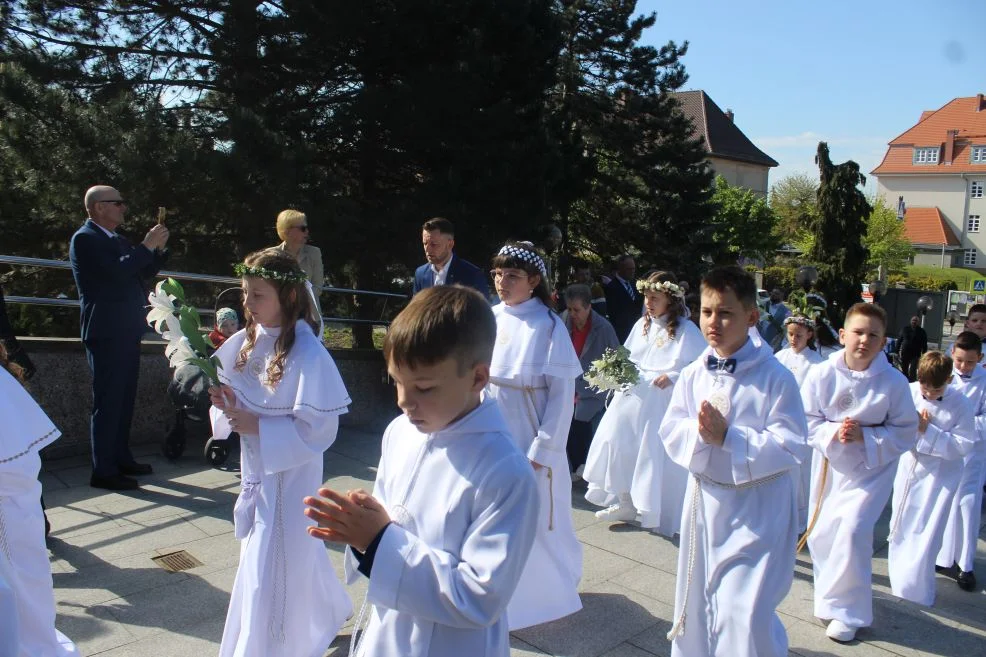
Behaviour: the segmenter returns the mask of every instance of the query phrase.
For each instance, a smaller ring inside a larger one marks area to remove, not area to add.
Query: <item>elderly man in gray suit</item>
[[[611,323],[591,307],[592,294],[588,285],[576,284],[566,288],[563,294],[566,308],[563,318],[584,372],[589,370],[592,361],[599,359],[607,348],[616,348],[621,344]],[[580,375],[576,382],[576,392],[575,409],[567,444],[567,451],[574,482],[579,478],[586,459],[594,432],[605,409],[605,393],[591,390]]]

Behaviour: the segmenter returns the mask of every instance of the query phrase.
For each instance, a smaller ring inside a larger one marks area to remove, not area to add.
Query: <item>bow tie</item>
[[[723,371],[734,374],[737,362],[735,358],[729,358],[721,359],[711,354],[707,358],[707,369],[714,371]]]
[[[970,379],[972,375],[970,374],[967,375],[963,374],[959,374],[959,375],[962,380],[966,380]]]

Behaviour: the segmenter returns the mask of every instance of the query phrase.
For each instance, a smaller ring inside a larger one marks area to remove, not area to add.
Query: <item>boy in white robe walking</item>
[[[222,388],[211,388],[213,436],[224,439],[234,430],[241,435],[241,490],[233,510],[235,537],[241,541],[240,557],[219,652],[220,657],[321,657],[352,611],[351,601],[333,569],[324,547],[304,538],[304,531],[312,524],[300,510],[301,500],[323,481],[323,454],[336,439],[339,415],[346,412],[350,399],[334,362],[321,342],[321,328],[306,276],[294,258],[280,249],[269,249],[251,254],[235,269],[242,279],[247,327],[228,338],[215,354],[223,365],[219,373]]]
[[[935,601],[935,559],[941,546],[943,532],[954,495],[962,474],[962,458],[972,450],[977,438],[972,404],[952,382],[953,360],[937,350],[922,355],[917,368],[917,381],[910,385],[913,400],[919,415],[917,445],[900,457],[894,482],[890,527],[888,565],[891,588],[895,595],[929,607]]]
[[[12,373],[20,374],[20,368],[8,362],[4,345],[0,343],[0,432],[0,654],[4,657],[76,657],[80,654],[72,642],[55,628],[56,613],[51,570],[45,539],[44,517],[40,501],[41,487],[38,476],[41,465],[40,450],[55,441],[61,434]]]
[[[690,471],[682,522],[673,626],[669,636],[674,657],[787,657],[789,640],[775,609],[789,591],[793,578],[797,524],[795,471],[809,455],[802,404],[794,376],[773,357],[773,350],[749,330],[757,324],[756,285],[749,274],[736,266],[709,271],[701,283],[701,329],[710,345],[698,360],[683,369],[660,430],[670,458]]]
[[[951,348],[955,372],[954,384],[975,408],[976,443],[970,452],[963,457],[961,476],[951,506],[943,533],[941,547],[936,560],[936,571],[955,577],[958,586],[963,590],[974,591],[978,585],[973,568],[981,522],[983,488],[981,484],[986,472],[986,370],[980,364],[982,357],[982,341],[973,328],[980,329],[986,322],[986,306],[978,305],[971,308],[967,325],[970,329],[959,334]]]
[[[444,657],[508,657],[510,650],[505,612],[531,551],[537,525],[538,497],[533,468],[515,444],[495,401],[480,399],[488,378],[497,325],[488,304],[477,292],[457,285],[434,287],[417,294],[390,326],[383,349],[404,415],[394,420],[384,434],[381,458],[372,496],[361,490],[341,494],[326,488],[305,499],[306,513],[320,525],[308,531],[314,538],[348,544],[346,569],[351,581],[360,573],[368,577],[369,622],[352,653],[359,656]],[[354,629],[354,641],[363,616],[361,611]]]
[[[905,375],[892,367],[882,351],[886,338],[886,313],[876,304],[858,303],[849,309],[839,335],[844,348],[810,370],[801,390],[814,454],[811,496],[812,519],[809,523],[807,542],[814,566],[814,616],[829,622],[825,635],[836,641],[851,642],[859,628],[872,624],[872,563],[874,527],[891,494],[898,457],[916,443],[918,419]]]

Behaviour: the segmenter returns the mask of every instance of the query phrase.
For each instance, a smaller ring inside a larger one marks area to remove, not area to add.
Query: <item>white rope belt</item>
[[[719,482],[703,475],[693,473],[694,485],[691,503],[691,521],[689,535],[688,559],[686,583],[680,615],[667,635],[667,639],[671,641],[684,634],[689,594],[692,587],[696,550],[698,509],[701,501],[701,486],[703,482],[715,487],[734,490],[745,490],[755,488],[771,482],[787,474],[787,469],[757,480],[738,484]]]

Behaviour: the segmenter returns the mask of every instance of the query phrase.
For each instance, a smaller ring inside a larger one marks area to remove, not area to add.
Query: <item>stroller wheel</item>
[[[230,450],[225,440],[217,440],[214,438],[209,438],[205,445],[204,454],[207,461],[214,467],[218,467],[224,464],[228,458]]]

